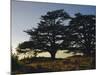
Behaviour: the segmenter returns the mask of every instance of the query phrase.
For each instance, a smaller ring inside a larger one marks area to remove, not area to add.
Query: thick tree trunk
[[[51,59],[55,59],[55,56],[57,51],[50,51],[51,57]]]

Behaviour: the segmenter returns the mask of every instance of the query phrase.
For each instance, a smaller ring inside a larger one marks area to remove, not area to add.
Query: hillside
[[[28,73],[33,73],[48,72],[61,71],[65,71],[80,70],[95,69],[95,64],[93,64],[94,59],[91,57],[80,56],[78,55],[79,56],[74,56],[64,59],[57,59],[53,60],[49,58],[45,58],[39,57],[41,58],[36,58],[26,59],[19,61],[20,66],[18,67],[17,68],[17,69],[11,71],[14,73],[19,73],[17,74],[21,73],[19,74]]]

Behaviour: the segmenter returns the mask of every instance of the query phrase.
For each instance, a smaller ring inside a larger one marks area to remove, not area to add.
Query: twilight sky
[[[12,14],[12,23],[11,21],[12,25],[12,47],[15,48],[16,48],[18,44],[26,40],[28,41],[29,39],[29,35],[28,35],[24,32],[22,31],[29,29],[31,29],[33,27],[37,27],[37,22],[38,24],[40,20],[40,16],[42,15],[45,15],[46,13],[46,12],[54,10],[63,9],[69,14],[69,15],[74,16],[75,13],[79,13],[79,12],[83,14],[88,14],[88,15],[92,14],[95,15],[96,13],[96,7],[94,6],[78,5],[64,4],[48,3],[31,2],[26,1],[22,1],[12,0],[12,12],[11,10]]]

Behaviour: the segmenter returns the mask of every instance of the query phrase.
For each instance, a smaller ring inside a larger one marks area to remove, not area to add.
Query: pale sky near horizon
[[[22,1],[12,0],[12,12],[11,10],[12,16],[12,23],[11,21],[12,27],[12,45],[13,49],[17,47],[18,44],[24,41],[28,41],[29,39],[29,35],[28,35],[24,32],[22,31],[29,29],[31,29],[33,27],[37,27],[37,23],[39,23],[41,15],[45,15],[46,13],[46,12],[54,10],[63,9],[69,14],[69,15],[74,16],[75,13],[79,13],[79,12],[83,14],[85,14],[92,15],[90,14],[96,15],[96,8],[95,6],[83,5],[77,5],[65,4],[49,3],[34,2],[26,1]]]

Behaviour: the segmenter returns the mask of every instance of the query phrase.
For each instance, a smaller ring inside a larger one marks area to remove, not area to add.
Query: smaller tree
[[[95,15],[83,15],[79,13],[78,14],[77,13],[73,19],[72,17],[72,21],[71,19],[69,27],[70,39],[71,39],[70,42],[70,46],[73,46],[71,47],[76,49],[76,51],[79,50],[85,54],[83,55],[89,55],[87,56],[92,55],[96,56],[95,55],[95,48],[96,40],[95,35],[96,37],[95,32],[95,23],[96,25],[95,21],[96,19]]]

